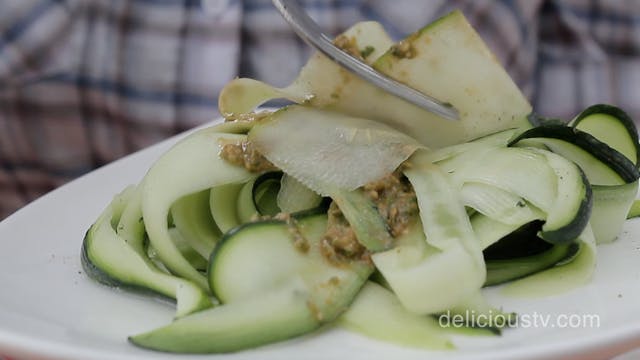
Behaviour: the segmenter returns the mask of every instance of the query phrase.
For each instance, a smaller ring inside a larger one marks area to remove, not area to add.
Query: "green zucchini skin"
[[[238,220],[238,225],[245,223],[250,222],[256,219],[260,216],[255,206],[253,198],[253,190],[256,178],[255,178],[243,184],[238,194],[236,201],[236,213]]]
[[[198,354],[234,352],[286,340],[311,331],[320,326],[314,317],[310,315],[303,298],[295,295],[296,287],[286,292],[281,291],[264,294],[257,298],[242,302],[238,302],[195,313],[177,320],[166,326],[144,333],[129,337],[128,340],[133,344],[140,347],[161,352]]]
[[[487,272],[487,278],[484,286],[491,286],[498,285],[522,278],[550,268],[577,253],[579,246],[576,242],[568,245],[556,245],[549,249],[541,253],[520,258],[516,258],[504,260],[494,260],[486,262]]]
[[[141,196],[142,200],[142,212],[149,241],[157,253],[164,266],[173,273],[193,282],[206,291],[208,287],[206,278],[184,258],[173,242],[169,233],[167,218],[173,203],[184,196],[222,185],[248,181],[255,176],[243,167],[233,165],[222,158],[220,154],[224,143],[229,142],[237,143],[245,140],[246,136],[219,132],[219,126],[199,130],[180,140],[156,160],[142,180]]]
[[[535,127],[554,125],[563,126],[567,124],[564,120],[557,118],[551,118],[542,116],[535,112],[531,112],[527,117],[527,119],[532,126]]]
[[[326,226],[326,214],[307,214],[297,220],[296,227],[309,246],[304,250],[293,244],[297,238],[291,234],[291,224],[280,220],[267,220],[244,224],[229,231],[217,246],[212,256],[209,277],[213,289],[223,304],[215,308],[203,311],[181,318],[166,326],[128,338],[131,342],[139,346],[159,351],[193,353],[222,353],[233,352],[293,338],[312,331],[334,320],[347,309],[371,274],[373,267],[369,262],[360,259],[348,260],[335,265],[323,256],[320,245]]]
[[[210,256],[209,263],[207,270],[207,277],[210,290],[215,298],[222,300],[223,296],[218,292],[216,290],[216,285],[212,274],[217,266],[219,257],[225,247],[235,239],[236,235],[254,227],[258,226],[262,227],[271,225],[280,226],[286,226],[286,222],[282,220],[271,219],[269,220],[264,220],[257,222],[247,222],[233,228],[224,234],[220,241],[216,245]]]
[[[149,296],[167,301],[174,304],[176,303],[176,299],[160,292],[150,289],[144,286],[125,282],[115,278],[103,270],[98,266],[92,262],[88,253],[88,249],[90,246],[91,237],[89,234],[91,230],[90,228],[86,233],[82,244],[80,258],[82,268],[89,278],[101,284],[114,289],[119,289],[128,291],[145,296]]]
[[[551,147],[551,151],[557,151],[565,157],[578,163],[584,171],[586,177],[593,186],[592,191],[591,224],[597,243],[606,243],[614,240],[621,229],[625,219],[624,215],[628,210],[633,199],[630,187],[636,187],[640,174],[636,165],[628,156],[635,157],[638,150],[637,136],[634,125],[625,113],[616,107],[605,105],[597,105],[587,109],[576,118],[570,126],[549,124],[527,130],[510,141],[510,145],[515,145],[522,140],[533,139]],[[585,129],[592,131],[593,135],[578,128],[583,120],[599,114],[609,115],[604,118],[593,118],[585,125]],[[626,145],[620,145],[619,151],[600,140],[596,136],[606,139],[615,147],[614,139],[618,139]],[[543,237],[556,241],[554,234],[545,233]]]
[[[506,148],[496,147],[486,151],[480,150],[465,153],[450,159],[444,165],[453,182],[460,184],[466,205],[507,224],[512,220],[502,217],[519,213],[511,209],[527,210],[526,201],[543,212],[535,218],[547,219],[542,229],[542,237],[552,243],[560,244],[573,242],[584,229],[590,217],[592,205],[592,191],[584,173],[578,165],[563,157],[549,151],[536,148]],[[521,215],[529,218],[534,215],[534,211],[520,211]],[[484,184],[485,188],[468,187],[476,183]],[[501,201],[498,190],[509,195]],[[496,187],[493,193],[486,188]],[[492,160],[483,162],[483,158]]]
[[[575,241],[583,231],[589,222],[591,216],[593,205],[593,193],[592,188],[586,177],[585,173],[579,168],[578,169],[580,172],[585,191],[584,197],[583,197],[577,212],[575,216],[570,222],[559,228],[551,230],[545,230],[544,224],[540,235],[543,239],[551,243],[560,245],[569,244]]]
[[[597,104],[590,106],[584,110],[573,119],[570,124],[573,128],[579,128],[582,121],[592,115],[601,114],[609,115],[615,118],[626,130],[631,141],[635,148],[636,164],[635,162],[636,167],[640,167],[640,144],[638,134],[638,130],[632,118],[623,110],[615,106],[607,104]],[[597,137],[597,134],[591,134],[593,135]]]
[[[285,220],[273,219],[269,219],[265,220],[262,220],[258,222],[246,222],[232,228],[226,232],[216,244],[212,252],[209,260],[209,264],[207,268],[207,272],[211,272],[214,267],[220,249],[226,245],[236,234],[250,227],[260,224],[264,225],[269,224],[286,225]],[[297,212],[290,215],[294,220],[301,220],[313,216],[326,214],[328,208],[331,202],[331,198],[323,198],[322,202],[316,207]],[[215,297],[218,297],[215,293],[215,287],[212,283],[209,276],[209,287]]]
[[[282,176],[282,172],[268,172],[261,175],[255,180],[252,190],[252,196],[253,204],[258,214],[265,216],[273,216],[280,212],[276,199],[278,191],[276,191],[273,197],[266,198],[263,200],[259,198],[259,191],[262,186],[275,186],[267,183],[270,182],[277,183],[277,189],[279,190]],[[263,195],[267,196],[268,194]]]
[[[340,190],[331,195],[331,196],[343,213],[345,217],[354,231],[359,242],[368,250],[372,252],[377,252],[387,250],[393,246],[393,241],[387,224],[380,214],[375,204],[372,200],[365,196],[361,190],[357,189],[352,191]]]
[[[123,239],[117,235],[111,224],[113,210],[110,205],[86,233],[81,250],[81,261],[83,268],[89,277],[100,283],[111,287],[132,290],[140,293],[157,295],[175,300],[176,306],[176,317],[181,317],[211,307],[212,303],[207,293],[189,281],[173,276],[154,267],[149,260],[140,254]]]
[[[527,117],[528,121],[533,127],[556,126],[568,126],[577,129],[582,130],[580,124],[585,119],[589,118],[590,116],[599,114],[608,115],[615,118],[625,129],[635,150],[635,163],[636,167],[640,167],[640,145],[637,128],[634,121],[625,111],[618,107],[608,104],[596,104],[588,107],[581,112],[573,119],[568,123],[564,120],[556,118],[550,118],[542,116],[534,112],[530,113]],[[598,134],[592,133],[590,134],[598,138]]]
[[[485,262],[487,269],[487,277],[484,286],[498,285],[537,273],[569,259],[577,253],[579,245],[576,243],[553,245],[538,236],[539,231],[542,225],[542,221],[533,221],[522,226],[504,237],[484,250]]]
[[[146,293],[156,293],[150,290],[137,286],[127,285],[115,279],[93,263],[90,258],[88,251],[90,247],[90,243],[92,240],[90,235],[94,224],[85,233],[81,248],[81,265],[85,273],[92,279],[104,285],[115,288],[124,288]],[[170,298],[163,295],[162,296],[168,299]]]
[[[593,136],[583,131],[563,125],[547,124],[529,129],[518,135],[509,142],[508,146],[514,146],[520,141],[525,139],[542,138],[549,138],[562,140],[568,142],[581,148],[616,172],[625,182],[630,183],[636,181],[640,176],[638,169],[629,159],[617,151]]]

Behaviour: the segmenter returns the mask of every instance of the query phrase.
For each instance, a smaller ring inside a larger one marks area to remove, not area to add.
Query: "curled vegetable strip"
[[[296,103],[305,103],[309,102],[314,106],[322,107],[333,104],[342,92],[350,92],[349,86],[344,86],[346,83],[357,80],[356,76],[350,73],[322,54],[316,53],[303,68],[295,82],[284,88],[277,88],[257,80],[246,78],[238,78],[228,83],[222,91],[219,97],[219,110],[225,116],[231,116],[249,113],[266,101],[278,98],[285,98]],[[343,33],[344,37],[351,40],[353,46],[362,51],[371,52],[363,55],[365,62],[370,64],[386,51],[393,43],[380,24],[376,22],[362,22],[355,25]]]
[[[484,265],[481,249],[475,240],[475,236],[459,195],[445,174],[435,165],[421,159],[423,152],[419,152],[411,158],[411,165],[404,172],[414,188],[416,193],[420,214],[428,244],[442,251],[461,244],[469,254],[471,260],[478,266]],[[438,197],[433,196],[429,197],[422,195],[438,193]]]
[[[205,190],[184,197],[176,202],[171,209],[171,213],[176,227],[189,245],[204,258],[208,259],[215,245],[222,236],[214,221],[210,212],[209,206],[210,190]]]
[[[481,214],[500,222],[504,224],[520,226],[528,222],[538,219],[544,219],[545,214],[538,209],[529,204],[521,197],[497,187],[481,183],[471,182],[467,182],[461,187],[460,195],[464,205],[473,209]]]
[[[295,102],[318,108],[325,108],[351,115],[379,121],[414,137],[422,143],[432,148],[438,148],[471,140],[507,128],[527,126],[526,115],[531,112],[531,106],[503,68],[497,63],[494,56],[460,11],[454,11],[445,17],[421,29],[393,46],[384,33],[364,38],[365,32],[352,33],[360,50],[370,44],[377,51],[366,58],[374,69],[421,92],[450,103],[460,112],[461,121],[446,121],[436,115],[392,95],[348,72],[320,55],[315,55],[303,69],[295,83],[285,89],[277,89],[263,83],[248,79],[238,79],[227,85],[221,94],[219,104],[222,113],[234,115],[248,112],[267,99],[285,97]],[[372,33],[380,24],[368,25],[367,31]],[[387,50],[380,56],[378,50]]]
[[[413,186],[417,197],[426,245],[409,247],[400,245],[390,250],[371,255],[375,265],[384,276],[404,306],[410,311],[421,314],[439,313],[464,302],[481,288],[485,281],[486,271],[481,248],[472,228],[459,196],[450,184],[449,179],[438,167],[420,156],[425,152],[418,152],[410,160],[411,166],[405,170],[405,174]]]
[[[136,345],[164,351],[196,353],[219,352],[231,352],[291,338],[307,333],[333,321],[348,307],[373,270],[369,262],[356,260],[335,265],[327,261],[321,250],[321,243],[327,221],[325,214],[313,214],[297,219],[300,235],[308,241],[308,248],[304,252],[297,248],[291,238],[290,225],[283,221],[272,220],[247,224],[230,233],[219,243],[211,261],[209,271],[211,286],[223,305],[181,318],[166,326],[129,338]]]
[[[193,353],[220,353],[236,351],[287,339],[312,330],[318,327],[318,321],[309,313],[308,298],[304,282],[299,281],[290,281],[252,298],[201,311],[179,319],[163,327],[130,337],[131,342],[142,347],[170,352]],[[290,326],[293,322],[298,326]]]
[[[436,319],[426,316],[418,316],[406,310],[392,292],[375,283],[368,281],[349,308],[337,321],[347,329],[353,329],[371,338],[394,342],[400,345],[409,346],[420,348],[444,350],[454,348],[454,346],[439,325]]]
[[[283,174],[281,182],[281,187],[277,197],[277,205],[284,213],[292,213],[303,210],[310,209],[319,205],[322,199],[319,195],[315,193],[294,178],[286,174]]]
[[[571,242],[581,234],[589,221],[593,202],[592,191],[591,187],[583,171],[574,163],[558,155],[548,151],[534,149],[531,151],[538,151],[544,154],[557,177],[556,199],[553,206],[549,209],[546,221],[542,228],[540,235],[543,239],[553,243],[567,243]],[[565,219],[561,214],[566,211],[566,204],[573,204],[572,213],[575,214],[571,219]]]
[[[249,133],[249,139],[265,157],[284,172],[292,176],[315,192],[325,196],[331,194],[335,188],[353,190],[369,182],[376,180],[393,171],[417,149],[422,147],[416,140],[385,125],[377,122],[333,112],[294,105],[275,112],[271,117],[256,124]]]
[[[223,234],[235,227],[241,224],[240,220],[237,213],[237,199],[240,192],[243,187],[244,183],[231,183],[212,188],[210,191],[209,205],[211,215],[217,226]]]
[[[502,222],[498,219],[487,216],[481,213],[478,213],[472,216],[470,220],[481,247],[484,250],[504,237],[515,231],[520,227],[535,220],[541,220],[545,218],[545,214],[538,210],[533,210],[536,208],[531,208],[532,211],[525,210],[522,215],[520,223],[511,224]],[[528,214],[529,218],[526,217]]]
[[[576,288],[588,283],[591,279],[596,266],[597,256],[596,244],[593,232],[589,223],[577,239],[577,241],[580,247],[576,255],[570,259],[545,270],[507,284],[501,291],[506,295],[520,297],[542,297],[565,292],[571,289]]]
[[[176,317],[180,317],[212,306],[208,296],[202,289],[191,282],[162,272],[155,267],[144,255],[140,254],[123,238],[117,234],[111,222],[117,222],[120,215],[125,208],[119,205],[120,201],[126,196],[127,200],[124,204],[129,203],[134,195],[135,190],[131,186],[127,194],[123,193],[119,196],[107,207],[88,231],[83,244],[83,266],[86,272],[99,281],[108,285],[125,286],[150,290],[177,300]]]
[[[194,282],[204,289],[208,289],[207,281],[180,253],[172,241],[168,230],[167,217],[172,204],[181,197],[216,186],[249,180],[253,175],[243,168],[229,164],[219,156],[222,141],[231,142],[238,142],[247,138],[243,135],[221,133],[215,127],[201,130],[192,134],[178,143],[156,161],[143,180],[142,186],[142,210],[146,228],[150,242],[165,266],[173,272]]]
[[[122,237],[134,250],[151,264],[151,262],[146,255],[146,250],[144,246],[144,238],[145,232],[144,223],[142,218],[141,197],[140,187],[138,185],[123,211],[116,229],[118,236]]]
[[[471,182],[484,184],[493,186],[520,197],[530,202],[535,206],[546,212],[554,205],[556,198],[557,177],[544,155],[527,149],[513,148],[491,148],[462,156],[458,165],[462,165],[451,173],[451,179],[459,186]],[[490,166],[485,166],[480,159],[491,159]],[[497,169],[510,169],[508,177]],[[530,187],[531,179],[536,179],[538,186]],[[442,165],[448,172],[452,169],[448,165]]]
[[[114,196],[106,211],[110,210],[112,214],[109,219],[111,226],[115,228],[120,221],[130,203],[135,196],[137,192],[137,187],[133,185],[129,185],[119,193]]]

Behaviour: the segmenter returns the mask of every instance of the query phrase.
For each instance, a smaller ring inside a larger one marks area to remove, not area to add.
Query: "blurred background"
[[[285,86],[294,79],[312,51],[293,34],[272,6],[270,0],[3,0],[0,4],[0,220],[39,196],[89,171],[168,137],[217,117],[217,95],[225,83],[237,76],[253,77],[278,86]],[[586,106],[596,103],[610,103],[620,106],[636,119],[640,119],[640,0],[515,0],[511,1],[383,0],[300,0],[328,35],[336,35],[360,20],[378,20],[397,41],[454,8],[461,9],[541,115],[570,119]]]

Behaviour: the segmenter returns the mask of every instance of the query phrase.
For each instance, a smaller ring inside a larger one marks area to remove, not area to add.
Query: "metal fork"
[[[300,6],[295,0],[272,0],[274,5],[296,33],[306,42],[343,67],[367,81],[380,88],[411,103],[449,120],[459,120],[459,113],[452,105],[438,100],[390,78],[379,72],[363,62],[336,47],[330,39],[322,31],[319,26]]]

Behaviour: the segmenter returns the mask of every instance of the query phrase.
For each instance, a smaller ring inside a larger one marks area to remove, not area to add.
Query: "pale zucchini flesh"
[[[176,300],[177,304],[176,318],[211,307],[212,305],[207,293],[191,282],[165,273],[159,270],[144,256],[140,254],[122,238],[118,235],[111,225],[111,220],[118,217],[111,205],[100,216],[95,224],[91,226],[84,239],[82,251],[82,261],[83,267],[88,274],[98,281],[110,286],[121,287],[129,287],[140,290],[151,291]]]
[[[210,196],[210,189],[185,196],[172,205],[171,212],[175,226],[190,246],[203,257],[208,259],[215,245],[219,240],[222,234],[215,223],[210,212],[209,202]]]
[[[235,227],[241,224],[241,222],[238,216],[238,199],[240,192],[244,185],[242,182],[239,182],[216,186],[211,188],[210,193],[209,204],[211,215],[217,226],[223,234]]]
[[[638,139],[638,131],[634,121],[628,114],[618,107],[606,104],[597,104],[591,106],[584,110],[571,121],[570,125],[575,128],[586,132],[603,142],[622,154],[638,167],[640,163],[640,143]]]
[[[360,47],[371,45],[377,50],[383,48],[388,50],[371,64],[375,69],[424,93],[450,103],[460,111],[461,121],[444,121],[438,116],[387,93],[350,73],[319,55],[311,60],[291,87],[287,89],[275,89],[263,83],[245,79],[239,79],[229,84],[222,92],[220,103],[223,113],[248,112],[264,101],[272,98],[285,97],[295,102],[315,107],[330,109],[354,116],[372,119],[386,123],[398,130],[415,137],[424,144],[432,148],[437,148],[467,141],[508,128],[528,126],[526,117],[531,111],[531,106],[482,40],[469,24],[461,12],[455,11],[411,35],[394,47],[383,32],[374,28],[380,25],[366,24],[373,35],[366,40],[361,38],[365,31],[352,35]],[[398,47],[401,43],[413,50],[413,56],[398,56]],[[288,89],[296,89],[295,96]],[[364,60],[372,61],[373,56]]]
[[[284,222],[271,220],[246,224],[225,235],[213,254],[209,271],[211,287],[223,304],[213,309],[199,312],[177,320],[171,324],[153,331],[131,337],[131,341],[138,345],[161,351],[194,353],[229,352],[284,340],[307,333],[336,318],[349,306],[372,271],[372,266],[360,260],[333,266],[320,252],[320,243],[326,224],[326,215],[308,215],[300,219],[298,231],[309,243],[305,251],[296,248],[290,226]]]
[[[191,353],[221,353],[237,351],[291,338],[295,336],[312,330],[318,327],[319,323],[310,310],[308,304],[309,297],[303,284],[291,283],[265,293],[260,296],[220,306],[184,317],[156,330],[130,337],[129,340],[136,345],[150,349],[168,352]]]
[[[241,141],[247,137],[242,135],[219,133],[217,129],[213,127],[197,131],[179,142],[154,163],[142,181],[142,209],[145,226],[150,242],[157,252],[164,265],[173,272],[195,283],[204,289],[208,288],[206,278],[192,266],[180,253],[171,240],[168,230],[167,218],[171,207],[175,201],[186,195],[217,186],[249,180],[253,175],[243,168],[229,164],[219,156],[223,141]]]
[[[546,220],[539,235],[544,239],[555,244],[566,244],[575,241],[585,228],[591,216],[593,202],[591,186],[582,170],[573,162],[551,152],[539,150],[538,151],[544,154],[557,179],[556,196],[553,207],[547,213]]]
[[[495,148],[481,154],[485,161],[464,161],[463,166],[455,170],[450,175],[456,184],[463,184],[468,182],[479,183],[493,186],[520,197],[532,204],[541,210],[547,212],[553,206],[555,199],[555,191],[548,191],[556,188],[557,178],[544,155],[526,149],[510,148]],[[536,186],[532,186],[535,182]]]
[[[243,185],[238,195],[237,204],[237,215],[240,225],[249,222],[258,217],[259,213],[254,203],[253,196],[253,190],[256,179],[254,178]]]
[[[433,317],[417,315],[406,310],[393,293],[379,285],[369,281],[365,285],[347,311],[338,318],[338,323],[347,329],[355,331],[373,339],[385,341],[400,345],[433,350],[439,350],[454,349],[453,344],[443,329],[439,325],[438,320]]]
[[[620,233],[633,203],[637,195],[638,189],[638,181],[621,185],[603,186],[593,185],[593,206],[591,219],[590,221],[597,244],[609,243],[615,240]]]
[[[330,104],[340,95],[340,88],[348,92],[350,87],[343,86],[345,82],[356,77],[323,55],[316,52],[302,69],[296,80],[290,85],[285,88],[277,88],[256,80],[245,78],[234,79],[224,87],[219,97],[219,108],[222,115],[227,116],[249,113],[264,102],[277,98],[285,98],[297,103],[312,103],[320,107]],[[350,39],[360,49],[373,49],[372,53],[365,57],[364,61],[371,64],[394,43],[379,23],[369,21],[356,24],[346,31],[342,35]]]
[[[320,195],[325,196],[331,195],[334,189],[354,190],[365,184],[379,179],[392,172],[417,149],[425,147],[413,138],[386,125],[372,120],[350,116],[338,112],[311,108],[298,105],[290,105],[275,112],[255,125],[249,133],[248,138],[259,152],[274,165]]]
[[[283,174],[281,181],[281,186],[277,196],[277,205],[284,213],[292,213],[317,207],[322,202],[322,197],[304,185],[293,177],[286,174]]]
[[[411,160],[411,165],[404,172],[416,192],[421,221],[423,229],[422,238],[418,237],[412,245],[398,245],[388,251],[372,254],[372,259],[377,268],[383,275],[405,308],[414,313],[425,314],[441,312],[465,301],[467,297],[481,288],[485,280],[484,262],[479,244],[463,207],[447,178],[436,166],[420,158],[422,152],[418,152]]]
[[[463,184],[460,194],[463,204],[468,207],[472,208],[479,213],[496,220],[502,223],[519,226],[527,222],[544,218],[545,214],[521,197],[497,187],[481,183],[467,182]]]
[[[144,220],[142,216],[142,211],[140,186],[135,187],[135,191],[131,196],[124,209],[116,227],[117,234],[121,237],[139,254],[144,258],[146,258],[145,239],[145,233]]]

